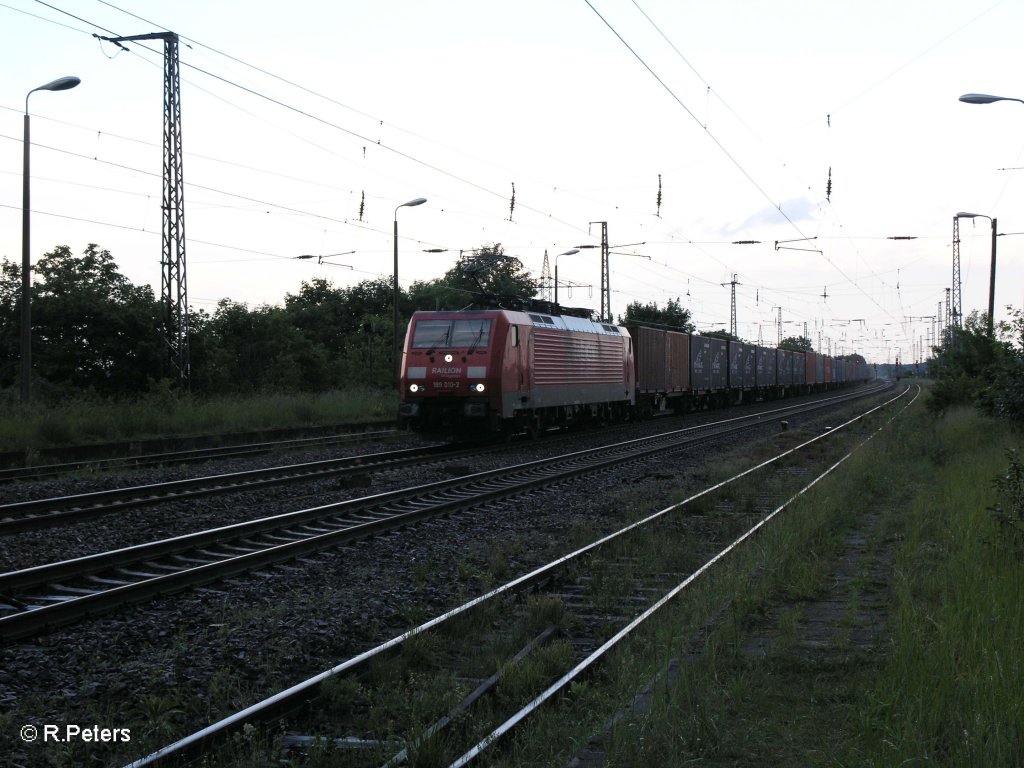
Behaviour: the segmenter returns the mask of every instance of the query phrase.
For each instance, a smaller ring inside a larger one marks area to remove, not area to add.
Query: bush
[[[962,373],[958,375],[939,379],[930,389],[927,404],[928,409],[934,413],[942,413],[954,407],[973,404],[977,393],[980,389],[980,382]]]
[[[1000,324],[998,339],[988,335],[986,316],[974,313],[968,318],[964,328],[956,331],[950,344],[938,354],[932,365],[932,371],[936,379],[928,401],[928,410],[941,413],[955,406],[974,404],[982,413],[1024,425],[1024,313],[1017,309],[1011,321]]]
[[[1005,536],[1003,544],[1008,547],[1020,558],[1024,558],[1024,468],[1018,450],[1012,449],[1006,453],[1010,463],[1006,473],[996,478],[993,483],[1000,495],[1000,501],[988,508],[994,515]]]

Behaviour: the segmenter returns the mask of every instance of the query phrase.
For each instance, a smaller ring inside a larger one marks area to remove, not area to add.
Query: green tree
[[[941,412],[951,406],[977,403],[985,390],[991,382],[997,360],[1012,357],[1009,345],[989,336],[987,328],[987,315],[973,312],[965,318],[963,327],[950,329],[948,342],[943,348],[935,348],[935,355],[930,365],[930,371],[937,381],[931,389],[928,404],[930,409]]]
[[[0,264],[0,390],[13,386],[18,379],[20,362],[20,265],[4,258]]]
[[[855,353],[844,355],[837,358],[852,363],[866,365],[866,359],[862,355]]]
[[[1024,423],[1024,312],[1013,309],[1011,320],[1000,324],[1000,341],[992,341],[993,359],[982,376],[981,387],[976,398],[979,408],[985,413],[1000,418],[1009,419],[1020,424]]]
[[[739,341],[739,338],[724,329],[718,329],[720,330],[705,331],[699,334],[703,336],[722,339],[728,341]]]
[[[793,336],[784,338],[778,346],[778,348],[796,351],[810,352],[814,351],[811,340],[804,336]]]
[[[336,383],[380,383],[389,379],[392,354],[393,304],[393,282],[389,279],[366,280],[347,288],[336,288],[328,280],[317,279],[303,284],[298,294],[285,296],[285,311],[289,319],[309,341],[321,348],[330,361]],[[403,317],[409,314],[409,298],[401,291],[399,301]]]
[[[413,284],[409,299],[415,309],[433,310],[438,309],[448,310],[461,309],[473,303],[506,306],[535,297],[540,287],[539,282],[531,276],[518,258],[506,255],[500,243],[494,243],[462,255],[457,263],[439,280]]]
[[[145,391],[150,383],[160,378],[162,357],[161,310],[149,286],[136,286],[120,273],[110,252],[90,243],[81,256],[75,257],[67,246],[59,246],[42,257],[34,268],[37,277],[32,290],[33,360],[34,374],[59,392],[89,390],[104,394],[124,394]]]
[[[664,308],[660,308],[656,302],[646,303],[634,301],[627,305],[625,313],[619,317],[619,322],[673,329],[688,333],[695,331],[690,310],[683,308],[680,299],[669,299]]]
[[[219,392],[274,391],[304,391],[319,390],[337,384],[337,371],[323,347],[310,340],[292,322],[283,308],[263,305],[251,309],[245,304],[222,299],[202,330],[205,370],[194,372],[196,386],[203,391]]]
[[[471,305],[479,298],[479,291],[463,288],[453,287],[440,279],[429,281],[415,281],[410,288],[408,297],[411,310],[432,311],[461,309]]]

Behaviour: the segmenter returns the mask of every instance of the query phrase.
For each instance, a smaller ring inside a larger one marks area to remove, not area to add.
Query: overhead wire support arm
[[[804,242],[817,240],[817,237],[807,237],[790,240],[774,241],[774,246],[776,251],[781,250],[792,250],[814,252],[821,254],[823,253],[820,249],[808,248],[803,248],[785,245],[783,244],[789,243]]]

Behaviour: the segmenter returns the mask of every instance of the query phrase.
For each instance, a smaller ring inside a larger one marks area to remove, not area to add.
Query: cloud
[[[794,223],[813,221],[818,208],[816,204],[803,197],[783,201],[778,208],[768,207],[760,210],[750,216],[741,223],[733,227],[729,226],[723,228],[722,233],[726,236],[732,236],[743,233],[750,233],[753,229],[788,224],[787,219]]]

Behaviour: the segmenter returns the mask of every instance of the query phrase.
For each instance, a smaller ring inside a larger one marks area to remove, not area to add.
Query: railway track
[[[908,387],[900,395],[814,438],[572,552],[318,674],[130,764],[130,768],[170,764],[202,754],[208,755],[230,736],[255,725],[275,722],[287,713],[294,727],[296,710],[306,706],[305,723],[316,719],[317,709],[328,705],[319,701],[309,708],[326,683],[356,676],[373,687],[373,668],[382,669],[412,639],[448,631],[448,637],[434,645],[443,649],[448,664],[450,640],[464,635],[465,621],[474,612],[492,610],[484,624],[489,632],[499,623],[502,631],[512,632],[517,623],[502,600],[528,591],[545,594],[559,602],[569,615],[556,616],[553,623],[526,640],[522,648],[486,678],[475,680],[471,669],[458,685],[461,700],[438,711],[437,718],[424,729],[421,724],[398,741],[351,713],[342,717],[342,728],[362,735],[339,738],[290,734],[280,742],[286,748],[330,750],[361,750],[377,765],[401,765],[420,749],[438,748],[440,733],[448,756],[440,764],[467,765],[498,744],[576,682],[723,559],[754,536],[793,501],[844,462],[886,425],[869,435],[839,459],[827,458],[824,470],[779,505],[755,515],[719,545],[702,554],[695,554],[693,562],[671,565],[653,558],[648,562],[614,552],[616,544],[638,534],[656,535],[655,526],[670,522],[672,513],[688,504],[817,441],[825,439],[866,416],[906,396]],[[503,675],[541,647],[562,639],[574,648],[566,665],[538,681],[514,705],[497,705],[469,717],[459,717],[500,686]],[[614,604],[598,598],[589,584],[595,577],[594,562],[603,560],[603,580],[620,584]],[[473,646],[487,641],[482,637],[471,638],[457,655],[456,667],[473,654]],[[713,614],[692,640],[694,646],[716,619]],[[334,726],[338,721],[333,712],[319,719]],[[394,685],[395,676],[381,675],[383,686]],[[423,657],[425,644],[418,642],[415,658]],[[419,697],[418,691],[402,689],[405,697]],[[439,661],[432,657],[423,661],[426,668]],[[572,568],[583,569],[583,575],[572,576]],[[430,675],[420,672],[421,684]],[[508,622],[493,620],[497,614]],[[573,628],[565,635],[565,624]]]
[[[479,451],[441,445],[435,445],[401,450],[301,463],[121,488],[117,488],[59,497],[28,500],[0,505],[0,535],[40,529],[55,525],[70,523],[101,515],[173,500],[180,500],[256,489],[280,484],[306,482],[322,478],[350,474],[361,474],[406,466],[427,460],[450,459],[473,455]]]
[[[227,445],[135,453],[133,442],[103,447],[109,451],[116,451],[118,455],[41,464],[28,464],[23,452],[3,454],[7,465],[19,460],[24,466],[5,466],[0,469],[0,483],[48,478],[79,472],[176,465],[231,458],[248,457],[279,451],[317,449],[370,438],[384,438],[398,434],[396,430],[381,423],[351,425],[364,431],[274,440],[267,440]],[[67,452],[74,453],[76,449],[67,449]]]
[[[110,513],[163,503],[249,490],[289,483],[298,483],[329,477],[366,473],[412,465],[423,459],[451,459],[477,455],[482,451],[502,450],[500,446],[478,446],[468,449],[452,446],[435,445],[426,447],[308,462],[127,487],[115,488],[56,497],[30,499],[0,504],[0,536],[72,523]],[[202,449],[185,453],[219,458],[264,453],[278,447],[327,447],[350,436],[331,436],[272,443],[252,444],[231,449]],[[786,411],[805,406],[797,403],[771,412]],[[76,465],[54,465],[54,467],[80,467]],[[155,455],[152,463],[161,463]],[[234,449],[249,453],[233,453]],[[160,455],[182,456],[177,453]]]
[[[531,490],[648,458],[690,448],[699,441],[726,436],[877,393],[872,389],[813,403],[793,405],[770,412],[729,419],[400,490],[344,501],[203,531],[136,546],[0,574],[0,641],[22,638],[127,605],[284,562],[441,515],[526,493]]]

